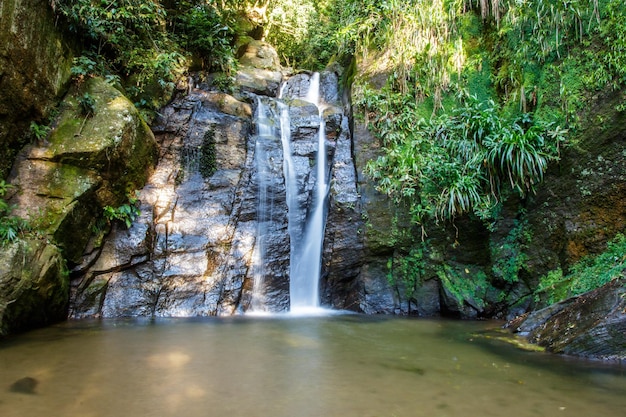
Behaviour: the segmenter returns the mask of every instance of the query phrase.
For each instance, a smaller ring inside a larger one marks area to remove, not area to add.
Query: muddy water
[[[71,322],[0,341],[0,417],[54,416],[59,417],[140,417],[149,416],[220,417],[224,416],[269,417],[343,417],[550,416],[623,416],[626,409],[626,368],[521,351],[489,337],[485,330],[498,324],[371,317],[356,315],[337,315],[328,317],[268,318],[173,319],[150,321]]]

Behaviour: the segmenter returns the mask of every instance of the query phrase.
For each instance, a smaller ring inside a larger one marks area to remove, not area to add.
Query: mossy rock
[[[513,330],[527,336],[530,341],[546,348],[548,351],[570,355],[609,360],[626,360],[626,277],[622,276],[597,289],[546,308],[532,313],[523,320],[516,324]]]
[[[71,92],[61,105],[62,111],[47,143],[29,146],[22,151],[13,169],[11,181],[14,187],[10,202],[17,207],[14,214],[29,218],[35,227],[49,236],[63,249],[66,259],[74,263],[78,263],[91,234],[92,225],[102,214],[102,208],[109,205],[115,207],[125,203],[129,193],[143,186],[157,157],[157,147],[152,133],[132,103],[117,90],[97,77],[87,81],[80,90]],[[86,93],[93,101],[93,114],[84,114],[79,101]]]
[[[241,66],[267,70],[272,71],[280,71],[281,69],[280,60],[276,51],[271,45],[263,41],[257,40],[253,40],[240,48],[239,57],[239,62]]]
[[[50,135],[50,144],[43,156],[53,161],[71,165],[96,171],[104,177],[114,178],[136,188],[146,180],[146,165],[153,165],[156,161],[156,144],[152,133],[134,105],[120,92],[100,78],[89,79],[80,92],[68,96],[62,105],[64,109],[57,126]],[[87,93],[95,102],[93,115],[84,115],[81,109],[79,98]]]
[[[0,251],[0,337],[20,331],[49,324],[66,319],[69,296],[69,279],[61,252],[57,247],[44,240],[19,240],[3,247]]]

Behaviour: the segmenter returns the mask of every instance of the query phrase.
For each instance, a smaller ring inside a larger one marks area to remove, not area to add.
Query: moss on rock
[[[0,178],[6,177],[16,154],[22,145],[28,141],[28,128],[31,121],[43,123],[58,99],[64,92],[69,81],[73,55],[72,50],[56,26],[52,11],[47,1],[4,0],[0,9],[0,89],[1,93],[0,98]]]
[[[0,252],[0,337],[17,331],[48,324],[65,319],[67,313],[69,294],[69,280],[63,257],[59,249],[45,240],[32,240],[19,240],[5,247]]]
[[[30,145],[23,149],[14,166],[10,179],[12,187],[9,203],[16,207],[13,214],[30,219],[32,225],[50,241],[41,240],[16,243],[3,252],[0,265],[8,265],[0,273],[0,335],[66,318],[69,293],[68,277],[64,269],[65,259],[72,264],[79,264],[92,233],[93,227],[106,205],[117,206],[126,201],[128,193],[143,186],[157,158],[157,147],[152,133],[132,103],[117,90],[97,77],[87,81],[80,90],[72,91],[61,104],[61,112],[47,142]],[[88,116],[81,113],[79,97],[86,94],[93,99],[93,114]]]

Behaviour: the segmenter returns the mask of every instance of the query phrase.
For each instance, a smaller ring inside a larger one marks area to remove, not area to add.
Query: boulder
[[[509,327],[532,342],[544,347],[551,352],[596,359],[626,361],[626,277],[622,276],[597,289],[534,312],[510,323]]]
[[[280,71],[281,67],[279,57],[275,49],[269,44],[260,40],[253,40],[240,48],[239,57],[239,63],[241,66],[262,69],[272,71]]]
[[[240,48],[240,56],[239,61],[240,67],[236,75],[236,85],[242,92],[274,97],[278,96],[281,81],[283,77],[279,60],[278,55],[273,47],[265,42],[256,40],[253,40]]]
[[[42,326],[62,320],[66,317],[67,313],[69,294],[69,282],[68,275],[61,252],[56,246],[52,245],[44,239],[31,239],[16,241],[3,247],[0,253],[0,337],[25,329]]]
[[[48,140],[25,147],[18,156],[9,180],[14,187],[9,200],[16,208],[13,214],[30,219],[31,223],[44,230],[63,249],[65,258],[77,264],[91,235],[91,227],[107,205],[116,207],[124,203],[128,192],[138,188],[144,183],[148,173],[156,158],[156,144],[151,132],[132,103],[117,90],[105,83],[102,79],[95,78],[88,81],[81,91],[68,95],[61,105],[63,110]],[[96,105],[93,115],[82,114],[80,107],[80,97],[86,94],[93,99]]]
[[[104,207],[108,205],[116,207],[126,202],[128,191],[142,186],[156,158],[156,143],[153,135],[132,103],[118,91],[100,79],[95,78],[88,81],[81,89],[68,95],[60,106],[62,110],[53,130],[47,140],[27,146],[20,152],[9,178],[12,187],[8,196],[9,204],[14,207],[13,214],[26,218],[42,238],[16,242],[1,250],[0,269],[0,335],[6,334],[58,321],[67,317],[69,297],[69,274],[65,265],[67,260],[70,266],[81,264],[97,220],[102,217]],[[90,115],[81,111],[80,98],[87,94],[95,103]]]

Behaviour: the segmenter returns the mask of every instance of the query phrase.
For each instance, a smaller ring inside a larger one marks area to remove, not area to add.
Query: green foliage
[[[220,91],[228,93],[233,93],[236,79],[234,76],[229,75],[225,73],[218,73],[212,81],[212,85]]]
[[[541,181],[549,163],[558,160],[560,148],[577,124],[578,116],[596,89],[623,86],[626,81],[626,9],[620,0],[546,0],[528,1],[506,0],[491,2],[468,0],[355,1],[345,0],[334,21],[338,30],[335,44],[337,49],[358,55],[380,86],[381,74],[387,75],[386,86],[374,90],[360,78],[354,86],[356,102],[383,146],[382,156],[369,164],[368,173],[377,180],[380,190],[410,205],[415,221],[420,224],[428,217],[451,219],[465,213],[472,213],[485,220],[493,218],[501,202],[512,192],[525,197]],[[466,90],[470,93],[454,94]]]
[[[602,9],[601,21],[599,30],[600,38],[603,40],[605,52],[598,56],[604,67],[600,71],[610,74],[606,82],[614,87],[625,84],[626,82],[626,8],[621,0],[610,0],[606,2],[606,7]]]
[[[460,305],[467,303],[478,309],[484,308],[488,290],[492,288],[486,276],[483,272],[479,272],[472,274],[467,270],[463,273],[456,270],[451,266],[447,265],[442,265],[436,273],[445,289],[455,298]]]
[[[596,256],[585,257],[575,264],[567,275],[564,275],[561,269],[553,270],[540,279],[540,283],[535,293],[535,300],[543,304],[551,304],[573,296],[579,295],[597,288],[623,275],[626,270],[626,235],[618,234],[612,241],[608,243],[607,248],[604,252]]]
[[[83,81],[85,78],[97,75],[99,71],[97,63],[88,56],[82,55],[73,59],[73,65],[71,69],[72,78],[79,83]]]
[[[30,228],[27,222],[19,217],[10,215],[11,208],[7,203],[4,198],[9,190],[12,186],[3,180],[0,180],[0,246],[7,244],[17,239],[21,233],[28,231]]]
[[[540,283],[535,292],[534,298],[536,302],[541,302],[542,305],[550,305],[565,299],[570,295],[570,288],[569,281],[564,278],[562,269],[558,267],[558,269],[551,271],[540,279]]]
[[[90,93],[87,92],[80,96],[78,100],[79,106],[81,112],[84,116],[88,117],[93,115],[95,111],[95,100]]]
[[[390,258],[387,263],[388,272],[387,279],[390,285],[402,288],[403,294],[405,298],[410,300],[421,283],[423,279],[424,267],[424,261],[425,245],[422,241],[422,243],[412,248],[407,254]]]
[[[470,211],[484,219],[492,218],[499,204],[512,191],[522,196],[534,190],[551,161],[558,160],[559,150],[589,96],[588,89],[624,84],[625,9],[622,2],[607,0],[603,2],[546,0],[529,2],[509,1],[492,2],[415,0],[406,2],[369,0],[365,2],[344,2],[344,13],[339,16],[344,28],[338,32],[338,44],[352,53],[363,54],[363,62],[375,58],[379,63],[371,72],[388,74],[387,85],[375,93],[365,83],[357,84],[355,90],[372,129],[380,138],[384,147],[383,156],[369,166],[369,174],[379,181],[380,189],[398,200],[409,200],[417,223],[429,216],[447,220]],[[467,89],[478,99],[452,98],[452,91]]]
[[[107,1],[101,0],[56,0],[50,2],[57,15],[64,20],[70,31],[77,35],[86,47],[85,53],[75,59],[71,74],[79,82],[85,78],[94,74],[106,75],[105,73],[118,72],[126,76],[137,75],[133,80],[136,87],[141,90],[146,83],[158,82],[162,86],[169,86],[183,67],[184,58],[166,30],[166,13],[160,1],[120,0]],[[104,61],[109,69],[105,69]]]
[[[128,198],[128,203],[122,205],[116,208],[109,206],[104,206],[104,214],[105,218],[109,221],[120,221],[127,227],[125,228],[130,228],[132,224],[135,220],[141,213],[138,206],[138,198],[130,196]]]
[[[50,127],[48,126],[42,125],[37,123],[33,121],[33,122],[30,123],[30,127],[29,127],[31,135],[37,140],[41,140],[46,138],[50,131]]]
[[[516,225],[502,241],[498,243],[491,241],[491,256],[493,260],[492,273],[495,278],[506,283],[513,283],[519,281],[519,273],[525,266],[528,257],[525,252],[532,237],[525,222],[518,222]]]
[[[325,59],[311,54],[313,46],[311,33],[315,31],[315,27],[327,27],[328,23],[318,10],[314,1],[308,0],[300,0],[292,1],[278,0],[270,3],[267,13],[267,41],[276,46],[285,64],[300,68],[313,68],[318,67],[317,63]],[[325,65],[329,61],[325,61],[321,66]]]
[[[471,211],[484,220],[492,218],[498,202],[507,196],[503,191],[507,183],[512,190],[523,196],[542,180],[548,161],[559,159],[559,143],[564,140],[565,130],[548,123],[534,120],[530,114],[509,117],[501,113],[494,101],[480,102],[475,96],[459,94],[459,107],[440,117],[427,120],[420,116],[418,106],[404,94],[378,94],[368,92],[360,105],[373,116],[370,123],[384,145],[384,154],[367,165],[367,173],[378,181],[379,189],[400,201],[407,200],[416,223],[422,223],[426,217],[450,219]]]
[[[189,11],[179,14],[176,18],[176,27],[183,46],[201,58],[204,65],[207,69],[219,70],[228,73],[235,69],[235,59],[233,50],[235,31],[235,25],[234,14],[228,9],[220,9],[218,5],[205,3],[191,4],[191,2],[180,2],[188,3]]]

